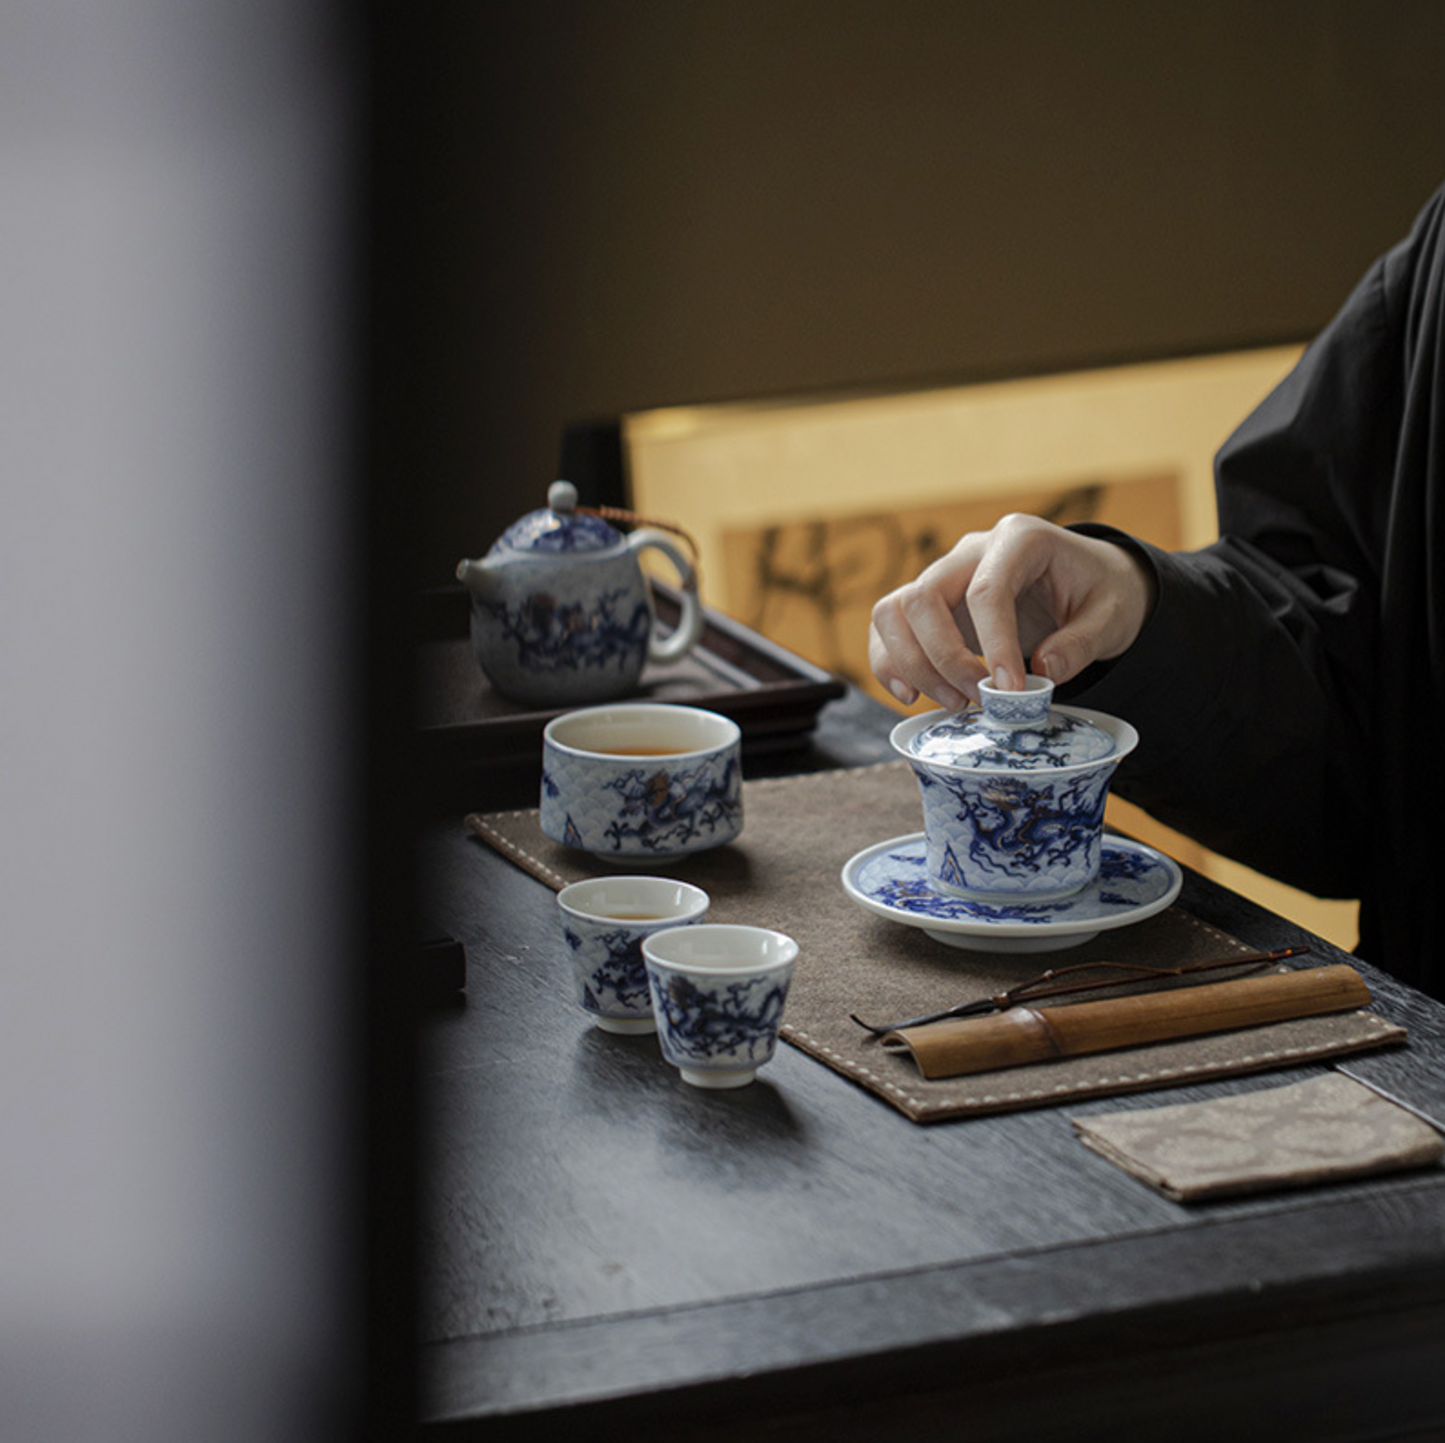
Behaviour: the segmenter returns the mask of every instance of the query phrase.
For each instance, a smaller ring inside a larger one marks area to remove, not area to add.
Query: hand
[[[876,676],[906,706],[925,694],[954,711],[977,696],[977,682],[991,676],[997,685],[1017,690],[1023,683],[1025,654],[1031,655],[1033,669],[1060,684],[1079,674],[1092,661],[1120,656],[1136,639],[1154,604],[1154,579],[1149,569],[1132,551],[1111,542],[1067,531],[1034,516],[1006,515],[988,532],[968,534],[911,582],[884,596],[873,609],[869,641],[870,664]]]

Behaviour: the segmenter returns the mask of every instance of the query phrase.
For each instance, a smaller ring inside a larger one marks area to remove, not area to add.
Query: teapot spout
[[[486,586],[487,569],[482,561],[463,558],[456,566],[455,573],[457,580],[466,585],[471,592],[480,594]]]

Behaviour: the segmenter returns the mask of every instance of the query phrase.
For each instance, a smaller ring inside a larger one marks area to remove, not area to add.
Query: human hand
[[[1154,603],[1154,578],[1146,565],[1128,548],[1059,528],[1036,517],[1018,514],[1003,517],[989,532],[969,533],[912,581],[883,597],[873,609],[869,640],[870,664],[875,675],[906,706],[922,693],[953,711],[977,696],[977,682],[990,676],[1001,688],[1022,688],[1027,654],[1035,671],[1060,684],[1079,674],[1092,661],[1120,656],[1135,640]]]

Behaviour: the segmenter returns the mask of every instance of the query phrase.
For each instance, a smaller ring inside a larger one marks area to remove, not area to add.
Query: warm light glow
[[[1193,549],[1215,539],[1213,456],[1236,425],[1292,366],[1301,348],[1290,346],[993,383],[883,394],[809,397],[659,409],[623,418],[632,506],[685,527],[698,543],[705,600],[796,652],[859,683],[896,708],[867,670],[866,631],[872,601],[911,576],[967,530],[983,529],[1011,510],[1060,520],[1101,519],[1169,549]],[[1321,903],[1215,856],[1122,802],[1111,802],[1111,821],[1343,946],[1356,941],[1354,903]]]

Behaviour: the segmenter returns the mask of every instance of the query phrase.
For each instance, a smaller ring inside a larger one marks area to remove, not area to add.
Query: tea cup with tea
[[[576,1000],[598,1028],[614,1033],[650,1033],[656,1030],[641,947],[645,939],[661,929],[698,924],[706,917],[710,899],[705,891],[688,883],[652,875],[596,877],[572,883],[556,895],[563,936],[570,955]]]
[[[621,703],[568,711],[545,726],[539,815],[542,832],[553,840],[608,861],[637,865],[659,864],[732,841],[742,828],[741,730],[734,720],[706,709],[663,703]]]

